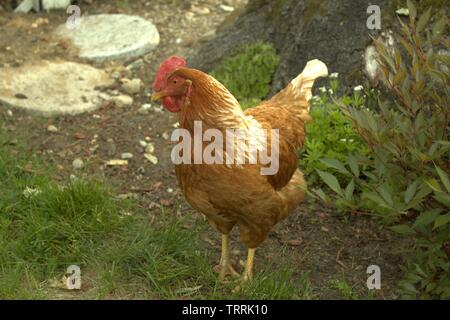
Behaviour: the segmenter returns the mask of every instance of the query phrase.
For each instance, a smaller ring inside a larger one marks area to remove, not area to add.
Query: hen
[[[206,161],[176,162],[176,176],[180,187],[188,203],[203,214],[214,228],[222,234],[222,250],[219,268],[219,280],[229,274],[237,275],[231,264],[229,252],[229,233],[235,225],[239,228],[240,240],[248,247],[248,255],[243,277],[244,282],[252,278],[255,249],[264,241],[275,224],[286,218],[300,203],[305,197],[306,183],[298,166],[297,151],[303,144],[305,137],[305,123],[311,120],[309,113],[309,100],[311,96],[311,90],[315,79],[329,74],[324,63],[318,60],[309,61],[302,73],[298,76],[285,88],[270,99],[253,108],[243,111],[235,98],[224,86],[211,76],[196,69],[187,68],[184,58],[173,56],[162,62],[152,86],[153,91],[152,100],[162,100],[163,106],[170,111],[178,113],[180,127],[193,136],[199,133],[197,124],[201,121],[200,133],[205,134],[210,128],[228,138],[227,129],[239,129],[247,138],[243,140],[232,139],[226,143],[241,150],[245,156],[244,162],[228,161],[237,159],[222,144],[222,150],[216,149],[211,154],[214,159],[226,156],[227,162],[204,163]],[[265,149],[270,150],[271,162],[275,162],[275,169],[268,174],[262,172],[268,163],[263,157],[251,158],[249,143],[241,146],[242,141],[246,142],[253,141],[259,150]],[[192,159],[196,146],[195,141],[193,147],[179,154],[184,159]],[[197,146],[202,154],[207,148],[209,139],[203,138]],[[214,143],[219,143],[216,135]]]

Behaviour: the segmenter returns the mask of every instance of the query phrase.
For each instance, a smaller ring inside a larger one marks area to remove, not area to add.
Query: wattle
[[[171,112],[175,113],[180,111],[181,107],[181,102],[180,100],[173,97],[167,96],[162,99],[162,103],[165,108]]]

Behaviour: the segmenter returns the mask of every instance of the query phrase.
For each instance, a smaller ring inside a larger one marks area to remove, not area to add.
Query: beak
[[[151,101],[155,101],[159,100],[165,96],[166,96],[166,95],[164,91],[159,91],[161,92],[154,92],[151,97]]]

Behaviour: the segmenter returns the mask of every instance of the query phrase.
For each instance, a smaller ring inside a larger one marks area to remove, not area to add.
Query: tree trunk
[[[367,21],[370,15],[367,11],[369,5],[367,0],[339,0],[335,1],[315,0],[250,0],[244,12],[231,23],[220,28],[216,37],[204,45],[190,60],[190,64],[195,67],[209,72],[217,62],[231,54],[236,47],[258,41],[266,41],[274,44],[280,56],[280,64],[275,74],[271,89],[271,94],[275,93],[285,86],[288,82],[302,71],[307,61],[316,58],[320,59],[326,63],[329,68],[330,73],[337,72],[341,74],[341,82],[347,85],[353,85],[360,84],[364,77],[364,53],[366,48],[371,42],[370,35],[374,36],[379,33],[388,29],[397,8],[392,8],[393,2],[386,0],[371,1],[372,4],[377,4],[381,10],[381,30],[368,30]]]

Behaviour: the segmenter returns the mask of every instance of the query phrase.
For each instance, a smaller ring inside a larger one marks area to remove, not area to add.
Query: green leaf
[[[436,194],[432,197],[441,204],[448,208],[450,208],[450,195],[443,193],[434,193]]]
[[[416,233],[412,228],[407,225],[398,225],[390,227],[391,230],[402,235],[415,235]]]
[[[392,207],[394,206],[394,203],[391,195],[389,191],[383,186],[382,185],[379,189],[379,191],[381,195],[386,202],[387,203]]]
[[[329,167],[333,168],[337,170],[342,173],[346,174],[350,174],[346,168],[345,167],[343,163],[336,159],[330,158],[322,158],[324,159],[320,159],[320,161]]]
[[[345,198],[350,201],[352,198],[355,187],[355,184],[353,178],[347,186],[345,190]]]
[[[450,213],[446,213],[448,214],[440,215],[440,216],[436,218],[435,223],[433,229],[435,229],[441,226],[448,224],[450,221]]]
[[[413,284],[405,281],[402,281],[400,285],[402,288],[404,290],[410,293],[415,294],[417,293],[417,290]]]
[[[328,198],[322,189],[313,189],[313,191],[322,201],[326,202]]]
[[[439,41],[447,25],[447,19],[445,15],[444,15],[433,25],[432,32],[432,40],[434,44],[437,44]]]
[[[347,157],[347,160],[350,168],[352,172],[355,176],[355,177],[359,177],[360,171],[359,172],[359,167],[356,160],[354,156],[351,155]]]
[[[413,0],[407,0],[407,6],[409,11],[410,21],[413,22],[415,21],[417,14],[416,6]]]
[[[435,220],[439,215],[442,210],[440,209],[433,209],[435,210],[430,210],[423,212],[417,217],[415,222],[414,223],[413,227],[423,227],[428,225],[435,221]]]
[[[373,192],[366,192],[362,194],[365,196],[363,197],[369,198],[367,199],[371,200],[377,204],[382,206],[383,207],[390,209],[392,209],[385,201],[384,199],[377,194]]]
[[[431,14],[431,6],[426,12],[422,14],[418,21],[416,28],[417,32],[419,33],[424,29],[430,18]]]
[[[335,176],[327,172],[326,172],[316,169],[323,181],[334,191],[338,194],[342,196],[343,196],[343,193],[338,181]]]
[[[436,179],[432,178],[425,181],[428,186],[434,191],[438,192],[442,192],[442,190],[440,186],[438,181]]]
[[[448,192],[450,193],[450,181],[448,176],[446,172],[444,171],[439,167],[435,165],[436,169],[436,170],[444,185]]]
[[[422,186],[416,194],[411,202],[410,201],[404,209],[405,210],[407,210],[416,206],[423,201],[424,201],[424,198],[429,195],[432,191],[431,187],[430,189],[426,184],[424,185],[422,185]]]
[[[407,204],[411,201],[415,194],[417,189],[417,181],[416,181],[412,183],[408,186],[408,187],[405,193],[404,198],[405,204]]]

